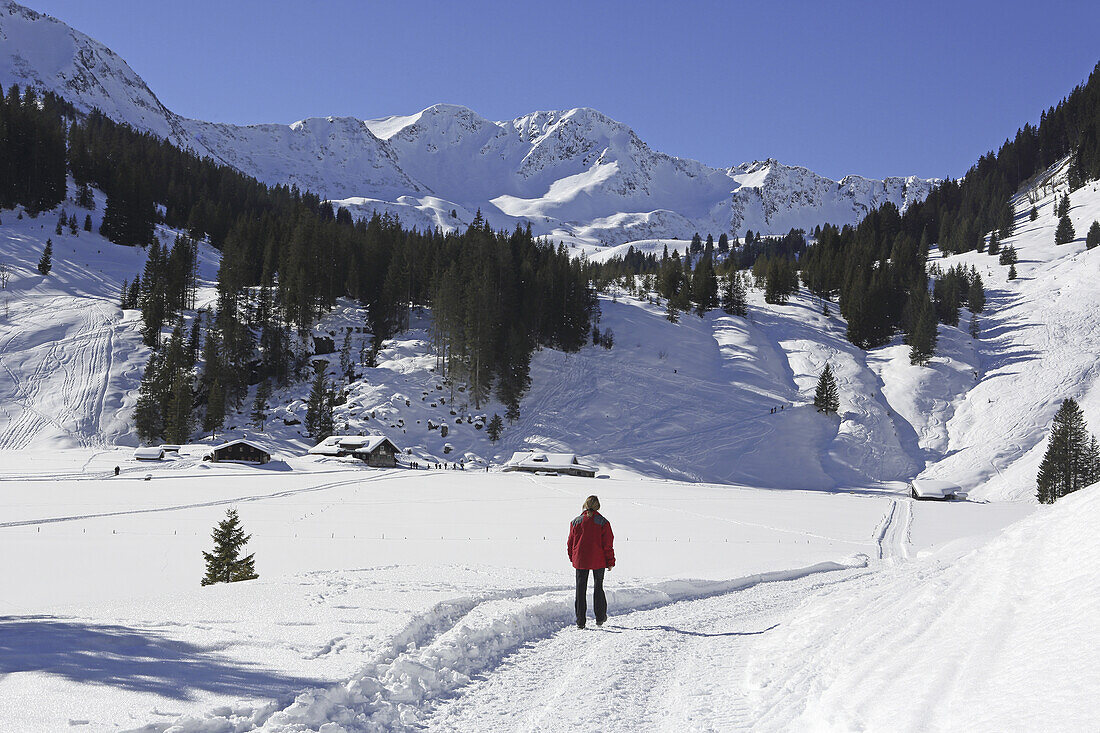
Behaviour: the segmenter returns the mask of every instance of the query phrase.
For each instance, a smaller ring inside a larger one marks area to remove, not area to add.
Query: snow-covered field
[[[19,559],[1,566],[0,719],[15,730],[56,730],[83,719],[87,730],[162,729],[182,716],[265,719],[306,688],[327,690],[270,719],[268,730],[292,730],[290,720],[323,721],[358,716],[398,727],[438,717],[442,728],[481,729],[465,717],[490,710],[464,701],[465,691],[500,698],[485,685],[506,685],[531,648],[608,642],[612,637],[570,639],[571,573],[563,548],[567,525],[586,495],[597,491],[616,530],[618,565],[608,578],[613,623],[601,635],[641,624],[642,636],[678,638],[695,608],[732,609],[724,624],[743,625],[741,605],[764,603],[777,620],[773,596],[787,609],[823,585],[939,545],[962,534],[993,530],[1030,511],[1027,505],[913,505],[906,497],[875,492],[803,492],[632,479],[593,480],[480,472],[372,469],[313,458],[279,457],[265,468],[196,461],[189,445],[180,458],[153,467],[130,460],[127,451],[63,451],[0,454],[0,556]],[[257,556],[258,581],[199,589],[209,531],[231,505],[238,509]],[[614,730],[645,726],[639,710],[620,709]],[[560,694],[579,694],[585,682],[574,673],[573,689],[560,680]],[[950,515],[956,524],[945,532],[942,518]],[[223,730],[210,720],[197,730]],[[25,705],[29,695],[48,704]],[[620,691],[637,697],[643,686]]]

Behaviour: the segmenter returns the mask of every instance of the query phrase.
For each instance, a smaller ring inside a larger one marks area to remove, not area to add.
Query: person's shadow
[[[669,625],[637,626],[627,627],[623,626],[609,627],[605,626],[605,630],[613,630],[618,633],[625,631],[665,631],[689,636],[704,637],[723,637],[744,636],[761,635],[777,627],[780,624],[776,623],[769,627],[758,631],[730,632],[711,633],[696,631],[683,630]]]
[[[148,692],[179,700],[194,699],[197,690],[241,696],[276,697],[310,687],[322,685],[323,681],[287,675],[252,664],[228,660],[209,649],[170,638],[154,631],[144,632],[122,626],[93,624],[52,616],[0,616],[0,676],[22,672],[42,672],[82,683],[107,685],[129,690]]]

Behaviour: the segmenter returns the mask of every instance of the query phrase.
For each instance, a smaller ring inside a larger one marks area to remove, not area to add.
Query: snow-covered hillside
[[[358,216],[384,210],[398,215],[406,226],[451,228],[470,223],[479,208],[497,229],[530,222],[535,233],[578,244],[607,245],[654,237],[689,237],[695,232],[784,233],[794,226],[809,229],[822,222],[855,223],[869,210],[890,200],[901,208],[926,197],[932,182],[914,177],[873,180],[851,175],[838,182],[770,159],[720,170],[650,149],[629,127],[591,109],[537,112],[509,121],[492,122],[461,106],[435,105],[415,114],[370,120],[334,117],[309,119],[294,123],[238,126],[185,119],[167,110],[126,62],[100,43],[60,22],[12,2],[0,2],[0,85],[17,84],[55,91],[84,112],[97,107],[109,116],[230,165],[265,182],[293,184],[339,202]]]
[[[749,667],[748,682],[757,710],[768,710],[767,730],[895,730],[914,731],[1095,730],[1100,723],[1100,645],[1100,576],[1094,571],[1100,558],[1100,488],[1100,484],[1069,496],[1009,528],[980,549],[952,563],[952,554],[919,561],[830,590],[798,609],[784,627],[761,644]]]
[[[1093,182],[1070,194],[1070,217],[1078,236],[1072,243],[1055,246],[1055,198],[1065,194],[1064,165],[1051,173],[1058,187],[1035,199],[1039,217],[1032,223],[1028,215],[1032,205],[1025,192],[1016,198],[1016,233],[1003,243],[1018,250],[1017,279],[1008,281],[1008,267],[999,265],[996,257],[976,251],[938,260],[944,269],[958,263],[975,266],[982,275],[989,295],[986,313],[981,315],[982,335],[976,343],[978,355],[973,384],[951,410],[937,419],[946,433],[946,453],[924,472],[930,477],[946,478],[978,489],[978,497],[1002,500],[1034,499],[1035,474],[1047,446],[1047,437],[1054,414],[1063,400],[1071,396],[1080,402],[1091,431],[1100,434],[1100,313],[1097,309],[1100,275],[1100,249],[1085,250],[1085,235],[1092,222],[1100,219],[1100,182]]]

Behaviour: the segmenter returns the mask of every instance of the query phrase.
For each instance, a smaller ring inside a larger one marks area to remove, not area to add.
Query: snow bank
[[[769,638],[749,666],[758,713],[768,712],[767,729],[973,731],[1034,730],[1096,730],[1100,725],[1100,608],[1100,532],[1100,484],[1065,498],[1010,527],[988,544],[951,565],[934,556],[865,578],[861,590],[849,584],[805,605],[783,629]]]

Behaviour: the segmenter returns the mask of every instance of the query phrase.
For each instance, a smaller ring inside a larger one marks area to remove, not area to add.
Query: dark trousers
[[[589,569],[576,569],[576,597],[575,606],[577,622],[582,625],[585,621],[587,610],[586,600]],[[594,582],[593,597],[595,614],[597,622],[601,622],[607,618],[607,603],[603,588],[603,582],[605,569],[601,568],[592,570]]]

